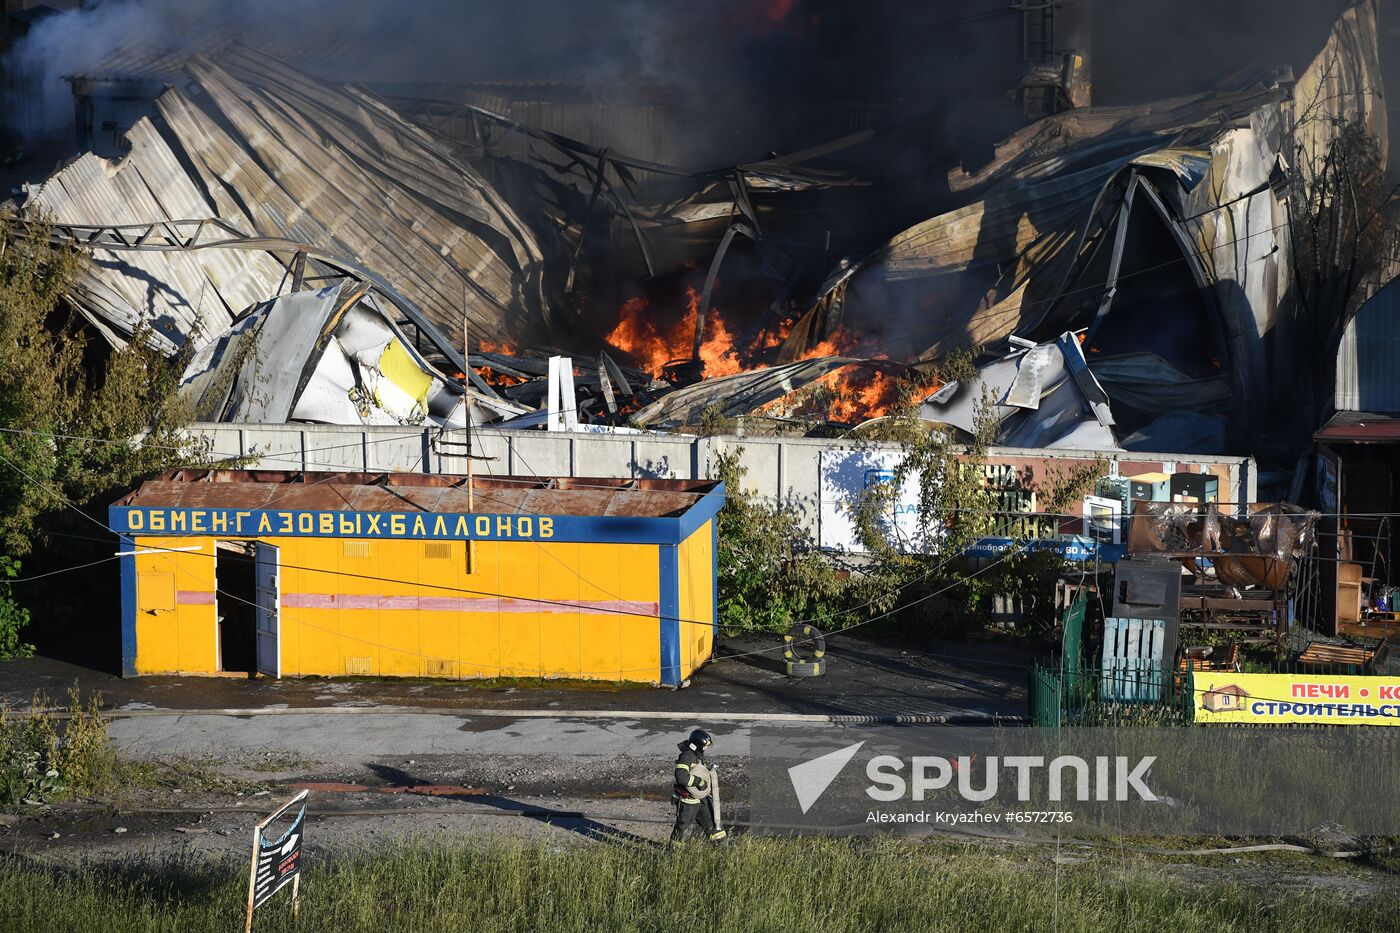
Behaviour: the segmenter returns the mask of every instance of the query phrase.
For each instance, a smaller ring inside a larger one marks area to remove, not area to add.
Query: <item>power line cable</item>
[[[928,569],[924,574],[914,579],[907,581],[896,588],[891,595],[896,597],[910,587],[927,579],[936,573],[940,571],[960,555],[961,551],[947,556],[941,563]],[[830,617],[834,619],[864,611],[872,606],[881,600],[877,597],[859,606],[854,607],[836,612]],[[809,625],[821,620],[813,618],[809,619],[794,620],[789,627],[801,625]],[[527,469],[537,478],[542,478],[538,472],[534,470],[533,466],[521,456],[520,458]],[[570,568],[551,553],[546,551],[552,557],[562,566],[572,570],[577,575],[582,582],[582,576],[577,574],[577,571]],[[719,558],[717,547],[711,558],[717,562]],[[710,520],[717,523],[719,519],[717,514]],[[716,607],[718,604],[718,592],[715,592],[715,599]],[[613,594],[607,593],[604,591],[606,595],[612,595],[616,600],[621,598]],[[721,627],[717,617],[715,621],[715,627]],[[718,588],[718,578],[716,574],[716,580],[714,584]]]
[[[118,559],[120,555],[113,555],[91,562],[62,568],[26,577],[21,577],[10,579],[0,579],[0,586],[11,584],[30,582],[61,574],[92,567]]]
[[[682,623],[712,627],[714,623],[697,620],[684,619],[677,617],[644,615],[623,610],[603,610],[598,607],[533,597],[518,596],[446,586],[439,584],[420,582],[417,586],[490,598],[513,599],[528,602],[561,606],[565,608],[586,609],[593,611],[611,611],[617,614],[636,617],[655,618],[662,621]],[[54,495],[65,505],[105,531],[121,536],[107,525],[88,515],[60,493],[37,480],[0,454],[0,461],[10,466],[32,483],[47,490]],[[306,572],[353,577],[381,582],[394,582],[385,577],[378,576],[354,574],[339,570],[278,564],[287,569],[298,569]],[[214,592],[256,607],[255,603],[218,588],[215,582],[201,577],[196,574],[191,574],[198,580],[211,587]],[[898,607],[880,615],[832,633],[835,635],[890,616],[906,607]],[[967,579],[975,577],[1010,558],[1017,551],[1009,551],[1000,558],[970,575]],[[907,605],[912,606],[960,584],[960,580],[943,589],[915,600]],[[161,550],[184,554],[193,553],[186,551],[147,544],[146,546]],[[761,654],[784,647],[782,644],[750,654]],[[421,657],[443,660],[456,660],[422,655]],[[945,565],[958,555],[953,554],[944,561]],[[398,650],[386,645],[370,642],[391,650]],[[217,557],[217,553],[205,555],[200,552],[200,556]],[[298,624],[305,624],[317,628],[303,620],[299,620]],[[868,603],[862,609],[872,604]]]
[[[1019,549],[1008,552],[992,563],[933,592],[858,623],[827,633],[825,637],[832,638],[845,634],[853,630],[890,617],[963,584],[1009,559],[1021,550],[1026,550],[1024,546]],[[1001,661],[983,658],[975,658],[947,653],[935,653],[925,651],[923,656],[934,661],[955,662],[971,666],[996,667],[1021,671],[1033,671],[1037,665],[1019,662]],[[424,659],[460,662],[460,659],[428,655],[354,636],[298,619],[297,624],[319,631],[345,638],[371,646],[394,652]],[[776,645],[769,647],[715,657],[716,661],[742,658],[763,655],[787,646]],[[365,579],[383,581],[388,578],[348,574],[321,568],[309,568],[296,565],[280,565],[286,569],[296,569],[327,574],[356,576]],[[1112,679],[1112,675],[1107,675],[1095,670],[1081,670],[1078,676],[1098,681]],[[216,587],[215,593],[256,608],[258,604]],[[1257,700],[1280,703],[1295,703],[1297,698],[1286,698],[1255,696]],[[1189,693],[1204,694],[1210,692],[1210,688],[1187,688]],[[625,669],[617,673],[628,673],[653,670],[649,667],[641,669]],[[500,669],[539,674],[532,669],[509,669],[494,665]],[[143,545],[155,550],[176,550],[156,545]],[[613,672],[573,672],[581,675],[590,674],[602,675]],[[191,572],[196,579],[212,585],[212,581],[207,580]],[[1176,673],[1193,673],[1163,671],[1164,677]],[[1098,596],[1102,612],[1102,593]],[[492,665],[471,665],[487,668]],[[180,551],[176,553],[189,554],[193,552]],[[245,561],[249,558],[234,557]],[[86,540],[101,541],[95,538]],[[419,584],[427,587],[432,584]],[[497,594],[480,594],[485,595],[501,595]],[[650,615],[645,618],[656,618]],[[1231,672],[1221,671],[1226,674]]]
[[[1028,549],[1028,545],[1020,545],[1004,553],[1001,557],[964,578],[955,581],[947,586],[918,598],[908,603],[852,625],[828,633],[827,637],[834,637],[891,616],[926,601],[978,576],[1009,559],[1016,554]],[[112,534],[118,534],[108,526],[84,512],[60,493],[35,478],[0,453],[0,461],[8,465],[30,482],[56,496],[61,503],[101,529]],[[509,599],[521,599],[527,601],[560,605],[569,608],[594,608],[556,601],[518,597],[503,594],[446,587],[434,584],[421,583],[416,585],[482,596]],[[297,567],[296,565],[286,565],[288,569],[299,569],[309,572],[358,577],[384,582],[393,582],[383,577],[351,574],[320,568]],[[219,589],[214,582],[193,574],[197,580],[210,586],[214,592],[255,607],[256,603]],[[365,643],[389,650],[434,660],[455,661],[460,659],[439,658],[405,651],[380,643],[365,641]],[[764,654],[784,647],[784,645],[776,645],[768,648],[726,656],[732,658],[737,658]],[[364,641],[335,631],[316,626],[303,620],[298,620],[298,624],[357,640]],[[713,624],[694,620],[664,617],[664,621],[676,621],[709,626]],[[612,672],[586,672],[593,674],[604,675]],[[1271,702],[1293,702],[1279,698]],[[636,616],[640,614],[621,612],[619,614]],[[967,545],[959,553],[964,552],[973,545]],[[162,550],[177,551],[172,548],[158,548]],[[635,671],[620,671],[617,673],[629,673]],[[659,618],[648,615],[645,618]],[[1098,597],[1102,602],[1102,593]],[[217,557],[217,553],[209,556]],[[181,551],[177,553],[191,553]],[[648,668],[640,670],[652,670]]]

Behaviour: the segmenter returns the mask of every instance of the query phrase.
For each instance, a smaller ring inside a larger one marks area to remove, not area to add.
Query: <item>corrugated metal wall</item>
[[[1338,351],[1334,406],[1340,411],[1379,412],[1400,413],[1400,279],[1387,285],[1365,303],[1345,329]]]

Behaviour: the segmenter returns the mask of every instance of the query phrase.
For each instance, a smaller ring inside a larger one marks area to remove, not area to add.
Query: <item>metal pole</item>
[[[462,385],[464,394],[463,398],[465,429],[465,439],[467,459],[467,499],[468,513],[474,515],[474,453],[472,445],[472,422],[470,402],[466,394],[468,382],[466,370],[464,368]],[[463,340],[463,358],[465,368],[470,369],[469,328],[467,309],[469,294],[464,286],[464,310],[462,326]],[[470,538],[467,541],[467,573],[474,573],[474,540]]]
[[[251,933],[253,918],[255,889],[262,823],[258,823],[254,829],[249,883],[246,909],[245,933]]]

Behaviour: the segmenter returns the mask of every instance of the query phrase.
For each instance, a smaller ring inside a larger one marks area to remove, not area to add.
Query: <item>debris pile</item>
[[[1219,453],[1232,432],[1255,430],[1292,387],[1290,200],[1297,195],[1291,159],[1320,157],[1342,124],[1360,125],[1385,146],[1374,8],[1363,2],[1343,13],[1316,59],[1296,78],[1287,69],[1238,73],[1216,91],[1134,107],[1076,107],[1037,120],[1002,143],[986,166],[947,177],[949,209],[895,234],[853,221],[875,187],[843,158],[888,144],[880,132],[862,131],[801,152],[700,171],[630,158],[463,103],[446,109],[458,130],[354,86],[329,86],[266,54],[237,45],[195,56],[126,137],[131,151],[114,161],[86,153],[28,192],[17,207],[30,224],[50,219],[53,235],[93,250],[72,302],[114,344],[141,333],[167,351],[197,350],[185,380],[206,417],[224,420],[543,425],[550,409],[588,426],[686,430],[708,416],[748,416],[787,431],[862,424],[914,397],[924,420],[968,431],[982,395],[991,397],[998,443],[1015,446]],[[973,355],[976,376],[945,380],[939,370],[955,351]]]

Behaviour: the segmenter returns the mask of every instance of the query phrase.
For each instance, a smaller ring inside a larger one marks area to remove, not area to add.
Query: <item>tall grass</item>
[[[1062,866],[1057,874],[1043,849],[996,851],[961,846],[817,839],[743,840],[723,851],[697,845],[674,852],[634,848],[510,844],[451,847],[406,846],[316,865],[304,877],[300,922],[293,924],[285,891],[258,912],[255,930],[336,931],[662,931],[694,929],[711,931],[996,930],[1058,929],[1065,931],[1146,930],[1198,931],[1247,930],[1309,931],[1394,929],[1395,890],[1392,886],[1361,901],[1348,902],[1333,890],[1245,887],[1210,881],[1188,884],[1172,879],[1157,864],[1136,859],[1128,869],[1113,860]],[[240,924],[247,882],[239,864],[193,867],[175,862],[145,867],[45,868],[11,859],[0,863],[0,929],[96,931],[226,931]]]

